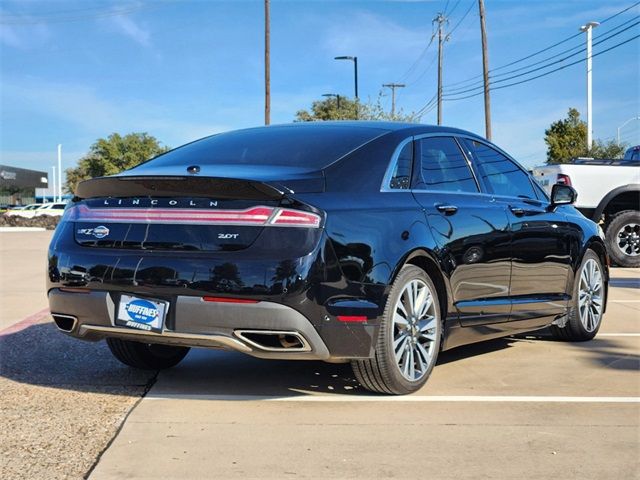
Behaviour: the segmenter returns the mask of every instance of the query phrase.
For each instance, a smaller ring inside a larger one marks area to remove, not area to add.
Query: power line
[[[492,84],[497,84],[543,70],[552,66],[563,62],[582,53],[586,50],[585,46],[578,51],[547,64],[518,74],[496,80],[492,79]],[[612,34],[592,44],[595,46],[604,42],[640,24],[640,20],[622,30]],[[450,90],[445,96],[454,96],[459,94],[468,93],[483,87],[481,85],[468,89],[455,92]],[[639,16],[634,19],[640,18]]]
[[[587,61],[586,58],[584,58],[559,67],[555,69],[530,78],[508,84],[490,88],[491,91],[506,88],[513,86],[518,85],[541,78],[574,65]],[[602,51],[592,55],[593,58],[615,49],[636,39],[640,38],[640,34],[639,34]],[[483,91],[457,98],[445,98],[446,101],[456,101],[474,97],[483,94]]]
[[[453,7],[452,8],[448,13],[445,10],[445,14],[449,16],[455,11],[459,4],[461,0],[457,0]]]
[[[472,0],[467,10],[461,18],[451,30],[449,33],[449,35],[453,33],[460,25],[464,20],[470,12],[472,8],[473,8],[475,4],[475,0]]]
[[[521,58],[500,66],[491,69],[491,73],[522,62],[552,49],[569,41],[583,34],[581,31],[562,40]],[[640,4],[640,0],[632,5],[606,18],[600,22],[601,25],[632,9]],[[476,75],[448,85],[448,87],[464,84],[482,77],[482,75]]]
[[[52,12],[46,15],[27,16],[18,14],[4,14],[0,15],[0,24],[17,26],[22,25],[47,24],[62,23],[86,20],[98,19],[130,14],[135,12],[157,8],[164,6],[161,2],[151,5],[141,5],[115,9],[104,10],[93,13],[85,14],[81,13],[92,9],[86,9],[74,11],[66,11],[71,14]]]
[[[418,57],[409,68],[401,78],[402,81],[406,81],[408,79],[422,59],[425,57],[435,38],[435,34],[432,33],[430,40],[427,45],[422,51]]]
[[[542,60],[508,71],[491,76],[492,81],[499,83],[499,80],[494,80],[541,64],[542,64],[554,59],[563,54],[579,49],[578,51],[564,58],[564,60],[585,51],[586,47],[581,44],[564,50]],[[639,23],[636,23],[616,33],[603,38],[603,35],[609,34],[638,19],[640,15],[638,15],[623,23],[598,36],[599,41],[593,44],[596,45],[605,41],[637,25]],[[445,88],[449,93],[466,93],[482,85],[482,80],[477,80],[470,84],[451,89]],[[559,62],[553,62],[545,66],[539,68],[542,69]]]

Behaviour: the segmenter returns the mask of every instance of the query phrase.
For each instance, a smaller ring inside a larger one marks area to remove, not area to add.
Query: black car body
[[[550,326],[564,327],[572,309],[581,265],[587,252],[595,254],[602,273],[602,303],[598,325],[606,303],[607,259],[599,228],[569,205],[554,204],[521,167],[500,149],[474,134],[450,128],[398,123],[330,122],[263,127],[215,135],[181,147],[121,174],[82,182],[52,240],[48,257],[48,293],[51,311],[60,330],[86,340],[113,338],[150,344],[227,348],[266,358],[362,362],[374,360],[386,306],[395,281],[408,264],[422,270],[433,284],[441,326],[437,347],[442,349]],[[367,386],[373,390],[403,393],[412,389]],[[154,328],[144,312],[164,316]],[[121,308],[142,315],[128,322]]]

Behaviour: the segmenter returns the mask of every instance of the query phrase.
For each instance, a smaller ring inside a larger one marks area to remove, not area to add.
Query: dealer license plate
[[[146,331],[161,332],[163,327],[168,306],[167,302],[147,299],[126,295],[122,295],[120,299],[118,310],[115,323],[119,325]]]

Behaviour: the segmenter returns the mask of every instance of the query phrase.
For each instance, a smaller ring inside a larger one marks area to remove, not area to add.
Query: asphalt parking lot
[[[44,287],[44,255],[51,232],[36,233],[0,233],[0,409],[3,433],[0,437],[0,470],[3,478],[81,478],[89,473],[91,479],[132,478],[527,478],[624,479],[640,477],[640,269],[613,269],[609,306],[599,335],[593,342],[577,344],[557,342],[540,333],[488,342],[443,353],[429,382],[419,393],[406,397],[376,397],[361,391],[347,366],[310,362],[263,361],[232,353],[194,349],[178,367],[158,374],[127,369],[111,358],[104,343],[93,344],[76,341],[56,332],[47,314]]]

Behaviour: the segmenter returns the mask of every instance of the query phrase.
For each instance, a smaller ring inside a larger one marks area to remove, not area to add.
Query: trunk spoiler
[[[194,197],[199,196],[226,199],[235,199],[258,200],[264,199],[277,200],[282,199],[286,193],[293,193],[291,189],[282,185],[278,182],[268,183],[252,180],[214,177],[184,176],[128,176],[121,176],[101,177],[84,181],[78,184],[76,191],[76,197],[83,199],[101,197],[144,197],[155,196],[178,197]]]

